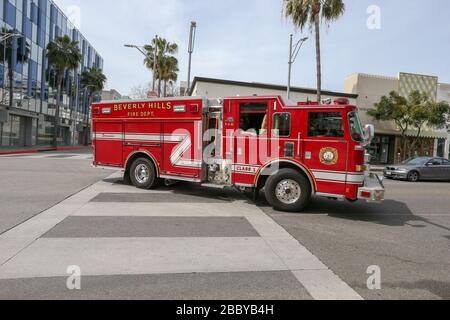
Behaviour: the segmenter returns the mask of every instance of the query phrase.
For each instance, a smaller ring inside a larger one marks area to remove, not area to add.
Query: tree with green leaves
[[[57,38],[48,44],[47,49],[47,54],[49,65],[54,68],[56,72],[57,92],[55,120],[54,146],[57,147],[57,140],[59,124],[60,110],[62,102],[62,87],[65,79],[66,71],[71,70],[77,70],[81,62],[82,56],[77,42],[71,40],[69,36],[67,36]]]
[[[176,74],[178,71],[178,60],[174,69],[174,63],[174,59],[176,59],[172,56],[178,52],[178,44],[168,42],[165,38],[157,38],[157,39],[153,39],[152,43],[143,47],[147,52],[147,56],[144,61],[144,63],[148,69],[152,70],[154,76],[158,81],[158,95],[161,96],[161,86],[163,81],[165,81],[163,78],[163,74],[166,70],[168,66],[173,70],[165,73],[175,72]],[[156,62],[156,70],[154,70],[155,48],[157,49]],[[169,58],[172,57],[173,59]]]
[[[16,51],[16,59],[17,63],[26,63],[29,59],[30,52],[30,47],[23,37],[19,35],[14,31],[6,28],[2,28],[1,37],[5,40],[0,42],[0,60],[3,62],[7,62],[8,66],[9,94],[9,107],[12,108],[14,101],[14,76],[13,55]],[[2,97],[2,103],[4,98]]]
[[[95,67],[91,67],[93,68],[88,69],[81,74],[81,87],[86,89],[88,93],[89,97],[89,105],[92,105],[94,94],[103,90],[107,80],[107,78],[104,74],[103,71]]]
[[[80,80],[81,87],[87,90],[89,98],[89,106],[92,105],[95,93],[100,92],[103,90],[107,80],[107,78],[104,74],[103,71],[95,67],[86,70],[82,72],[81,77],[81,82]],[[87,136],[83,137],[86,144],[88,140],[88,137]],[[90,130],[86,130],[85,132],[86,136]]]
[[[178,74],[179,70],[178,65],[178,61],[175,57],[171,56],[168,56],[163,58],[162,63],[162,67],[160,71],[160,77],[163,82],[164,80],[164,83],[163,94],[165,98],[167,95],[167,83],[170,82],[176,82],[178,78]]]
[[[450,112],[450,105],[446,102],[438,102],[434,101],[425,93],[418,91],[411,92],[408,97],[400,96],[396,91],[392,91],[388,96],[383,96],[378,103],[375,104],[375,108],[368,111],[368,115],[379,121],[393,121],[400,130],[401,136],[401,156],[403,160],[411,157],[425,128],[438,129],[443,129],[446,125],[446,117]],[[416,133],[412,141],[408,141],[407,135],[410,129]]]
[[[330,23],[336,20],[344,14],[345,10],[345,5],[342,0],[283,0],[283,9],[286,17],[291,19],[295,26],[302,31],[308,26],[311,31],[314,29],[315,36],[316,54],[317,78],[317,99],[320,104],[321,98],[321,57],[320,34],[320,28],[321,22]]]

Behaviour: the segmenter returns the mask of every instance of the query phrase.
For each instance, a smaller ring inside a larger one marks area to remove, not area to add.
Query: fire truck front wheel
[[[300,212],[306,208],[310,202],[312,190],[309,181],[304,175],[293,169],[281,169],[278,173],[268,178],[265,188],[266,199],[275,210],[289,212]]]
[[[152,162],[145,158],[140,158],[135,160],[132,165],[130,169],[130,178],[134,186],[141,189],[150,189],[155,187],[157,179],[156,178],[156,171],[154,166]]]

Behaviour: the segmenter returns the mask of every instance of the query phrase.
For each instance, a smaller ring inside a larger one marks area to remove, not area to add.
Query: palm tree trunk
[[[167,83],[168,82],[164,81],[164,89],[163,94],[164,92],[164,97],[167,97]]]
[[[93,92],[89,94],[89,102],[88,109],[86,112],[87,125],[86,127],[84,141],[84,145],[87,146],[89,145],[89,135],[92,135],[92,129],[91,124],[89,121],[89,111],[91,107],[93,102],[94,92]]]
[[[158,97],[161,97],[161,90],[162,92],[161,83],[161,79],[158,79]]]
[[[315,18],[315,34],[316,52],[316,56],[317,76],[317,100],[320,105],[321,101],[321,57],[320,36],[320,16],[318,13]]]
[[[58,135],[60,111],[60,101],[62,90],[62,85],[64,74],[64,70],[60,71],[59,70],[58,81],[58,87],[57,92],[56,107],[54,121],[54,140],[53,142],[54,148],[58,148]]]

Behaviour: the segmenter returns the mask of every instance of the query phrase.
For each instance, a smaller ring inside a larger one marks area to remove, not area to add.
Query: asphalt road
[[[231,191],[225,192],[184,184],[148,193],[123,184],[118,179],[104,179],[111,172],[90,168],[88,154],[58,153],[53,157],[48,153],[45,158],[15,157],[0,158],[0,235],[8,230],[16,233],[12,242],[6,237],[0,244],[17,253],[3,268],[3,272],[30,274],[41,272],[50,276],[9,278],[0,281],[0,298],[33,299],[37,298],[93,299],[310,299],[322,295],[308,287],[308,278],[286,270],[277,268],[277,256],[294,263],[298,252],[307,249],[313,254],[306,260],[323,263],[364,299],[450,299],[450,183],[421,182],[416,184],[386,180],[387,199],[383,204],[351,203],[315,198],[304,214],[275,213],[262,198],[257,202],[258,207],[241,195]],[[65,253],[72,250],[87,261],[97,258],[98,248],[109,247],[112,253],[103,259],[111,259],[117,250],[117,261],[102,261],[88,266],[100,271],[84,277],[82,291],[67,291],[65,278],[52,273],[59,263],[63,266]],[[196,250],[207,250],[217,236],[223,238],[217,245],[235,247],[238,252],[205,252],[205,256],[217,255],[217,264],[222,266],[221,272],[180,272],[176,263],[167,264],[167,272],[159,272],[154,260],[148,258],[148,237],[167,243],[168,249],[160,252],[155,246],[156,257],[193,265],[211,267],[211,258],[204,261],[195,256]],[[284,229],[298,241],[299,248],[283,250],[283,245],[274,250],[275,255],[266,261],[263,254],[267,248],[255,236],[259,233],[268,238],[263,241],[268,242],[273,238],[286,238]],[[22,252],[10,244],[26,238],[31,231],[42,224],[50,226],[38,234],[40,238]],[[367,267],[376,265],[381,268],[381,290],[368,290],[366,283],[368,278]],[[182,236],[193,244],[182,250],[174,244]],[[131,265],[121,256],[125,253],[130,254],[129,259],[141,259],[147,263]],[[130,273],[119,271],[142,267],[150,271]],[[74,210],[75,200],[63,201],[73,194],[81,199]],[[34,270],[29,264],[48,261],[48,267],[38,264]],[[250,256],[248,245],[242,245],[242,240],[255,246]],[[32,221],[47,213],[50,218]],[[57,204],[61,209],[43,211]],[[60,214],[66,215],[58,222],[52,222]],[[278,223],[272,225],[263,212]],[[134,241],[133,246],[127,247],[127,241]],[[166,250],[171,250],[171,256],[166,257]],[[233,269],[236,264],[240,264],[240,270]],[[242,219],[241,214],[245,216],[250,224]],[[45,260],[46,255],[54,258]],[[79,247],[85,241],[85,247]]]
[[[52,152],[28,155],[5,156],[0,157],[0,234],[12,228],[60,202],[110,174],[106,171],[92,168],[90,164],[90,149],[85,151],[57,152]],[[79,159],[73,158],[78,156]],[[46,158],[38,158],[44,156]]]
[[[264,199],[259,200],[259,206],[277,222],[366,299],[450,299],[450,183],[421,182],[414,184],[406,182],[387,180],[385,184],[387,188],[387,200],[382,204],[369,204],[362,202],[352,203],[316,198],[304,214],[290,214],[275,212],[268,207]],[[381,290],[368,290],[366,284],[368,267],[373,265],[381,267]]]

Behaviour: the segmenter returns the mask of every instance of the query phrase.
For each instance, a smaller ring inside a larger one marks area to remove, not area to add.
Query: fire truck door
[[[123,124],[120,122],[107,122],[103,123],[95,123],[94,131],[95,133],[95,157],[97,165],[104,166],[110,166],[121,167],[123,164],[123,155],[122,153],[124,136],[123,129]]]
[[[162,174],[170,177],[197,181],[201,180],[202,158],[202,121],[197,122],[163,123],[163,167]]]
[[[342,112],[330,111],[310,111],[307,118],[306,136],[303,141],[303,152],[304,162],[312,172],[317,182],[317,192],[333,195],[345,195],[346,185],[348,153],[348,143],[345,137],[344,117]]]
[[[234,100],[234,110],[238,110],[239,125],[235,134],[234,146],[234,156],[233,181],[235,184],[250,185],[254,184],[254,179],[263,162],[267,162],[267,157],[269,142],[268,138],[269,114],[269,107],[270,101],[265,100],[245,101]]]

